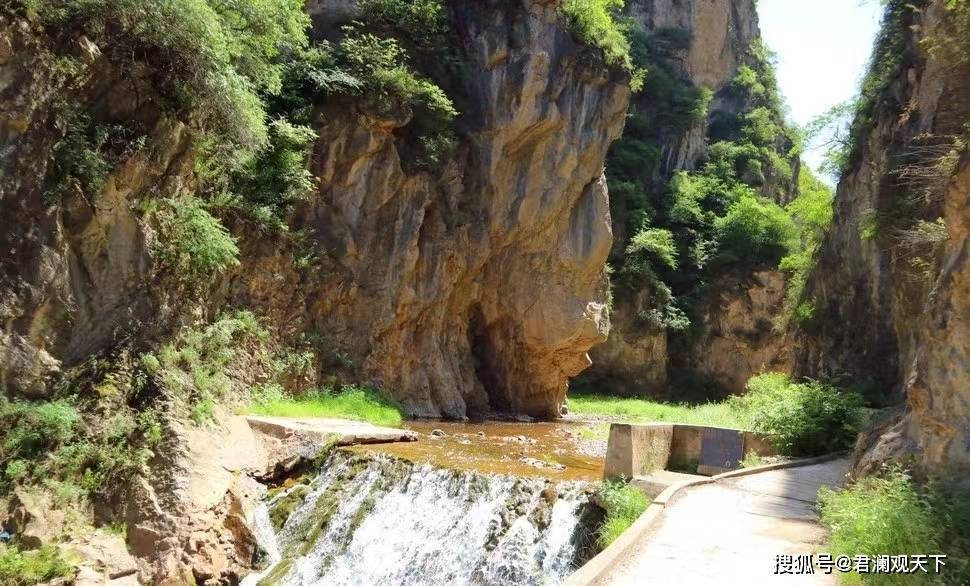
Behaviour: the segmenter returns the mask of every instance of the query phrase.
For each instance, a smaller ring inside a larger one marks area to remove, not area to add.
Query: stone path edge
[[[826,455],[730,471],[708,478],[686,481],[669,487],[656,497],[631,527],[622,534],[609,546],[569,576],[562,586],[590,586],[602,583],[617,563],[647,532],[651,530],[665,508],[687,488],[769,471],[808,466],[828,462],[845,456],[847,452],[838,452]]]

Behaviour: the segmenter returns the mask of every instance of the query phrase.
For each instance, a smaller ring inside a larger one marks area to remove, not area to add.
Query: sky
[[[873,41],[878,30],[881,16],[881,6],[879,0],[757,0],[762,37],[778,57],[778,77],[780,88],[790,109],[790,120],[796,124],[804,125],[833,106],[854,97],[869,58]],[[821,161],[821,152],[808,148],[803,158],[815,169]]]

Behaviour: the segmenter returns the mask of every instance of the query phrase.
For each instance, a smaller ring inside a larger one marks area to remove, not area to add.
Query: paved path
[[[620,560],[604,583],[619,585],[683,585],[838,584],[836,577],[823,574],[811,576],[774,575],[776,554],[807,554],[816,552],[825,541],[826,532],[818,522],[815,510],[816,495],[821,485],[840,486],[850,465],[848,458],[804,467],[771,471],[689,488],[666,508],[652,530],[641,539],[640,546],[633,548]]]
[[[333,437],[339,445],[347,445],[409,441],[417,440],[417,436],[414,432],[403,429],[381,427],[365,422],[330,418],[251,416],[245,416],[246,420],[253,429],[272,437],[286,439],[296,436],[321,445],[326,444]]]

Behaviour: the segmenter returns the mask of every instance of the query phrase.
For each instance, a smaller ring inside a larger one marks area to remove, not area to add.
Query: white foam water
[[[547,485],[545,481],[438,469],[381,456],[358,456],[337,452],[328,460],[303,503],[297,507],[276,536],[265,510],[258,515],[256,534],[273,565],[256,576],[248,577],[243,584],[279,584],[293,586],[365,586],[389,584],[404,586],[439,583],[453,585],[558,585],[573,570],[588,529],[582,521],[590,497],[582,484]]]

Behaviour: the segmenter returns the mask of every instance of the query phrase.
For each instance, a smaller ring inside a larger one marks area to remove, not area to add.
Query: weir
[[[381,584],[416,585],[442,583],[531,585],[560,583],[591,554],[592,535],[603,513],[591,500],[592,485],[581,482],[552,483],[546,480],[438,468],[379,454],[359,454],[338,450],[325,462],[319,475],[305,484],[298,484],[275,496],[265,509],[257,509],[253,521],[269,564],[261,573],[248,577],[242,584],[325,585]]]

